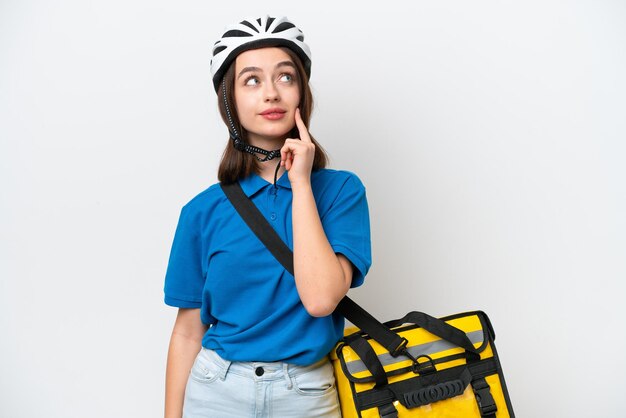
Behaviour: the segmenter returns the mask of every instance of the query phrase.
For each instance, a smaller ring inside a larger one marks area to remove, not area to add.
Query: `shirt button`
[[[276,220],[277,216],[276,213],[271,213],[270,217],[271,219],[272,220]]]
[[[255,370],[255,374],[260,377],[261,376],[264,374],[264,369],[261,367],[257,367]]]

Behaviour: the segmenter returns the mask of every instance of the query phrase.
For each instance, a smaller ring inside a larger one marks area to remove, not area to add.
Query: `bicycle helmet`
[[[304,33],[285,17],[274,17],[266,16],[258,18],[246,19],[236,24],[227,26],[222,36],[214,45],[212,50],[211,69],[214,87],[217,93],[220,82],[229,66],[241,52],[252,49],[267,47],[284,46],[296,53],[303,63],[307,77],[310,77],[311,65],[311,53],[309,47],[304,41]]]

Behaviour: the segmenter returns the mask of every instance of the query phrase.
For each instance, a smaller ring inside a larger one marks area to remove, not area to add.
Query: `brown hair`
[[[251,154],[235,149],[230,138],[229,138],[223,153],[218,170],[218,180],[226,184],[233,183],[252,174],[260,172],[259,161]],[[310,119],[313,107],[313,98],[304,67],[297,55],[288,48],[280,47],[280,49],[287,53],[295,64],[298,73],[297,78],[301,97],[299,105],[302,119],[308,129]],[[240,124],[236,108],[234,95],[235,61],[233,61],[224,75],[224,81],[227,86],[226,97],[233,123],[242,140],[247,143],[247,132]],[[326,153],[319,143],[311,135],[311,139],[315,146],[315,153],[312,170],[318,170],[326,167],[328,158]],[[217,93],[219,110],[223,121],[228,127],[229,123],[223,98],[223,84],[220,83]],[[293,138],[300,137],[296,126],[288,133],[288,137]]]

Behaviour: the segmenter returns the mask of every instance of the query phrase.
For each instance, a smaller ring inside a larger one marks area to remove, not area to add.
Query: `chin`
[[[268,129],[260,132],[258,133],[266,137],[275,138],[282,138],[288,136],[291,131],[294,127],[284,128],[280,128],[276,127],[276,129]]]

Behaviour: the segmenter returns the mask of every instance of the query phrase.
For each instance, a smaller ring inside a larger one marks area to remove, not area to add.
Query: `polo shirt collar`
[[[250,197],[255,194],[263,188],[267,186],[272,186],[273,184],[265,180],[255,173],[253,173],[245,178],[238,180],[243,190],[247,197]],[[291,189],[291,185],[286,171],[277,181],[277,186],[289,189]]]
[[[286,188],[291,189],[291,184],[289,180],[287,171],[285,171],[277,181],[277,185]]]

